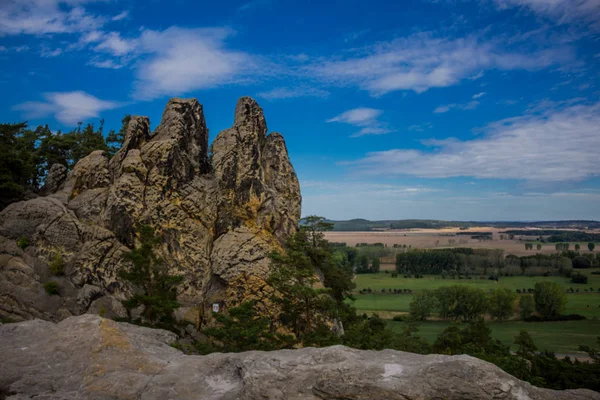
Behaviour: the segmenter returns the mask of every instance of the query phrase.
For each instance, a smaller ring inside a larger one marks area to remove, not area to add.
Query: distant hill
[[[501,228],[521,228],[528,227],[544,229],[600,229],[600,222],[592,220],[539,221],[454,221],[432,220],[406,219],[408,220],[388,220],[372,221],[364,219],[353,219],[343,221],[327,220],[334,223],[334,231],[369,231],[385,229],[438,229],[448,227],[456,227],[466,229],[471,227],[490,226]]]

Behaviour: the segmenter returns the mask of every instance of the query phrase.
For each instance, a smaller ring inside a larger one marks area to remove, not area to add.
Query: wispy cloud
[[[32,101],[23,103],[15,106],[14,109],[23,113],[25,117],[33,119],[46,117],[52,115],[60,122],[67,125],[72,125],[90,118],[98,117],[102,111],[113,109],[124,105],[118,102],[102,100],[82,91],[75,91],[73,92],[53,92],[43,94],[45,101]]]
[[[241,6],[238,8],[238,12],[244,12],[259,8],[262,8],[270,6],[274,1],[275,0],[253,0],[245,3]]]
[[[353,137],[357,137],[367,135],[379,135],[392,132],[392,130],[388,129],[385,123],[377,119],[383,114],[382,110],[361,107],[349,110],[341,114],[326,121],[327,123],[335,122],[348,124],[362,128],[357,132],[350,136]]]
[[[426,123],[419,124],[415,124],[408,127],[408,130],[412,131],[421,132],[432,128],[433,126],[434,125],[430,122],[424,122]]]
[[[540,15],[550,18],[559,23],[581,23],[588,24],[596,29],[600,29],[600,2],[597,0],[493,0],[500,9],[518,7],[528,9]]]
[[[257,93],[257,96],[263,98],[267,100],[274,100],[295,98],[302,97],[315,97],[324,98],[328,97],[330,93],[324,90],[316,88],[306,87],[301,86],[299,87],[280,87],[270,90]]]
[[[305,67],[306,72],[331,84],[348,85],[356,85],[374,95],[381,95],[392,91],[409,90],[420,93],[433,88],[447,87],[457,84],[463,79],[482,74],[484,69],[516,70],[537,70],[572,61],[574,57],[574,50],[566,45],[550,48],[543,48],[536,51],[509,51],[504,48],[501,40],[486,40],[479,35],[474,34],[463,38],[450,39],[437,37],[430,33],[420,33],[405,38],[401,38],[356,50],[350,53],[320,60]]]
[[[120,69],[124,67],[125,65],[109,59],[105,59],[93,58],[88,63],[88,65],[90,65],[94,66],[98,68],[111,69]]]
[[[129,11],[124,11],[116,15],[111,18],[112,21],[119,21],[124,19],[128,17],[129,15]]]
[[[466,103],[455,103],[444,105],[438,106],[434,111],[434,113],[445,113],[453,109],[463,110],[471,110],[475,109],[480,105],[479,101],[475,100],[473,100]],[[474,96],[473,98],[479,98]]]
[[[472,97],[472,99],[478,99],[486,94],[486,92],[479,92],[481,93],[474,94]]]
[[[509,179],[544,182],[573,181],[586,179],[600,174],[600,165],[596,162],[600,139],[598,128],[600,124],[600,102],[592,105],[567,105],[497,122],[488,126],[484,132],[484,136],[470,140],[449,139],[441,141],[429,141],[435,148],[430,151],[395,149],[386,151],[369,153],[365,158],[344,164],[351,167],[358,174],[387,176],[394,175],[409,175],[427,178],[442,178],[466,176],[495,179]]]
[[[42,46],[42,49],[40,55],[45,58],[51,58],[56,57],[62,54],[64,49],[60,48],[51,49],[45,46]]]
[[[106,22],[106,18],[89,14],[81,5],[96,0],[79,0],[75,1],[67,0],[3,0],[0,9],[0,35],[32,34],[37,35],[43,34],[83,32],[99,28]]]
[[[301,180],[301,187],[303,191],[313,191],[319,193],[327,193],[331,192],[340,193],[355,193],[359,192],[364,194],[376,192],[390,196],[399,196],[406,197],[426,193],[438,192],[442,191],[441,189],[421,186],[411,186],[381,183],[372,183],[361,181],[352,181],[338,180],[334,181],[314,180]]]

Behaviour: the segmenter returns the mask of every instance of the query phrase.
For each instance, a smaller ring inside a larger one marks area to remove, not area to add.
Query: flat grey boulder
[[[362,351],[339,346],[268,352],[251,352],[232,354],[217,353],[206,356],[185,355],[169,345],[177,339],[173,333],[120,323],[89,314],[65,319],[57,324],[41,320],[33,320],[0,326],[0,399],[192,399],[356,399],[406,400],[429,399],[516,399],[520,400],[553,399],[600,399],[600,394],[589,390],[557,391],[537,388],[515,378],[491,364],[469,356],[420,355],[392,350],[378,351]]]

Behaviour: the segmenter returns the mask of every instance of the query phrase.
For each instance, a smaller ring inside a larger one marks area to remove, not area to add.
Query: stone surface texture
[[[161,122],[152,134],[148,118],[134,116],[128,125],[123,146],[110,160],[104,151],[95,151],[78,162],[70,172],[58,166],[51,167],[44,192],[46,196],[12,204],[0,212],[0,317],[16,321],[34,318],[56,320],[89,312],[99,312],[120,317],[124,311],[120,303],[132,290],[118,280],[118,270],[124,266],[122,255],[136,244],[135,226],[140,223],[152,225],[164,240],[159,253],[173,272],[184,276],[184,283],[180,286],[179,299],[183,305],[177,315],[198,325],[214,301],[226,305],[264,292],[264,282],[269,273],[268,254],[281,246],[284,238],[296,229],[300,216],[301,198],[298,180],[289,159],[284,140],[279,133],[268,134],[262,108],[253,100],[244,96],[235,107],[233,127],[218,134],[210,150],[202,105],[195,99],[171,99],[166,106]],[[47,268],[57,254],[62,255],[65,272],[64,276],[53,276]],[[59,295],[48,296],[43,289],[43,284],[51,280],[59,284]],[[17,247],[16,240],[27,237],[30,244],[25,250]]]
[[[534,387],[507,374],[492,364],[469,356],[420,355],[392,350],[376,351],[355,350],[341,346],[230,354],[217,353],[206,356],[185,355],[168,344],[175,342],[174,333],[115,322],[92,314],[67,318],[58,324],[38,319],[0,326],[0,398],[13,400],[32,399],[132,399],[153,400],[180,399],[225,400],[244,399],[411,400],[440,399],[589,400],[600,400],[600,393],[587,390],[558,391]]]

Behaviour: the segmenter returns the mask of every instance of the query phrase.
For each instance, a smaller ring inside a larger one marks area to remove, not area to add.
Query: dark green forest
[[[122,126],[119,131],[112,130],[104,133],[104,123],[102,119],[97,127],[92,124],[85,124],[79,123],[75,129],[67,132],[58,131],[53,133],[48,125],[41,125],[33,129],[28,126],[26,122],[7,124],[0,124],[0,210],[13,202],[29,198],[42,190],[44,182],[49,170],[53,164],[60,164],[70,170],[79,160],[95,150],[105,150],[109,156],[114,155],[121,145],[130,116],[126,115],[122,121]]]

